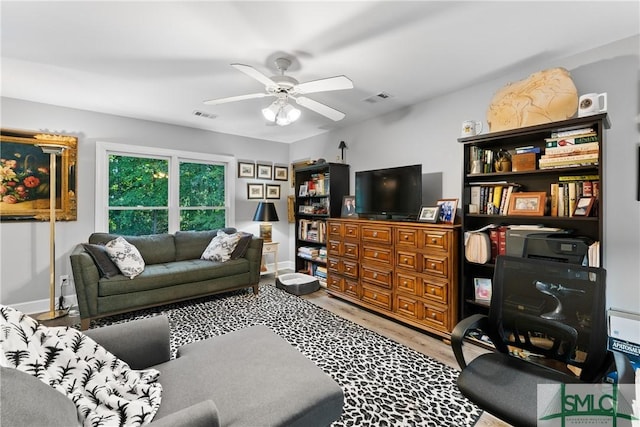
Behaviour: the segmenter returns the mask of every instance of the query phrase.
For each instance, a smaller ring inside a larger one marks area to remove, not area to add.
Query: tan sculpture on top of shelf
[[[537,72],[523,80],[507,84],[494,95],[487,113],[487,120],[491,132],[518,128],[557,121],[564,120],[572,117],[576,114],[578,105],[578,97],[577,90],[570,75],[569,71],[563,68],[554,68]]]

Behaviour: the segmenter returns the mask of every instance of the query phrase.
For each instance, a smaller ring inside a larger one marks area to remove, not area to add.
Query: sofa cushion
[[[181,261],[163,264],[147,265],[144,271],[132,281],[120,275],[108,279],[106,278],[100,279],[98,286],[98,296],[102,297],[156,289],[188,283],[212,280],[219,278],[232,276],[249,272],[249,262],[245,259],[232,260],[222,263],[198,259]]]
[[[233,251],[237,244],[240,237],[238,233],[228,234],[220,230],[214,238],[210,242],[202,254],[200,258],[203,259],[212,261],[225,262],[229,260]]]
[[[175,233],[175,245],[176,249],[175,260],[180,261],[194,259],[199,259],[210,242],[217,234],[217,230],[209,230],[205,231],[179,231]],[[223,228],[219,230],[229,234],[235,233],[237,230],[234,228]]]
[[[120,236],[115,239],[105,244],[105,248],[111,259],[118,267],[122,274],[130,279],[134,278],[144,271],[145,265],[144,259],[142,257],[136,247],[127,241],[122,237]]]
[[[207,399],[214,400],[222,426],[294,426],[327,425],[341,416],[343,403],[343,392],[336,382],[302,354],[293,346],[263,325],[258,325],[180,347],[178,351],[179,358],[153,367],[161,372],[160,381],[163,386],[163,402],[156,416],[157,419]]]
[[[109,278],[114,276],[120,274],[119,268],[114,264],[106,250],[105,245],[88,244],[82,244],[85,250],[91,257],[95,263],[97,267],[101,277]]]
[[[122,236],[130,243],[136,247],[147,265],[152,264],[156,264],[174,261],[176,258],[176,252],[174,238],[173,234],[152,234],[154,235],[130,236]],[[89,239],[89,243],[104,244],[120,236],[119,234],[103,233],[93,233]]]

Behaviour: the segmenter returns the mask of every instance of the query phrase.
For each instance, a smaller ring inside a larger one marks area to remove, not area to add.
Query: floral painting
[[[50,154],[43,152],[41,146],[53,144],[64,148],[61,154],[55,156],[56,166],[56,220],[76,220],[75,175],[76,137],[12,131],[7,131],[3,129],[1,133],[0,150],[0,219],[4,221],[11,220],[49,220],[50,208],[51,161]]]

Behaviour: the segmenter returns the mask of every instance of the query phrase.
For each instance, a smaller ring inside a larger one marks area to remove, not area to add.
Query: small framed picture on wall
[[[239,161],[238,164],[238,177],[241,178],[255,178],[255,163],[252,163]]]
[[[249,183],[248,185],[247,183],[247,198],[250,199],[263,199],[264,197],[264,184]]]
[[[288,167],[286,166],[274,166],[274,179],[278,181],[288,181]]]
[[[275,185],[267,184],[266,187],[266,199],[280,199],[280,185]]]
[[[257,177],[258,179],[262,179],[271,180],[272,178],[272,166],[267,164],[257,164]]]

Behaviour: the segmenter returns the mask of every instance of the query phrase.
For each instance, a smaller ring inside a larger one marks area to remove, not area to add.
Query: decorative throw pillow
[[[97,267],[101,277],[106,278],[114,277],[120,273],[120,271],[116,265],[113,262],[108,254],[104,245],[91,244],[83,244],[84,249],[87,251],[94,261]]]
[[[234,260],[237,259],[242,258],[245,256],[249,246],[253,238],[253,234],[249,233],[241,232],[236,233],[240,236],[235,248],[231,254],[230,259]]]
[[[111,259],[118,267],[122,274],[132,279],[144,271],[145,263],[137,248],[120,236],[115,239],[110,241],[105,244],[105,248]]]
[[[225,262],[229,260],[233,251],[237,244],[240,237],[238,233],[228,234],[222,231],[218,231],[217,235],[213,238],[201,256],[201,259],[209,260],[212,261]]]

